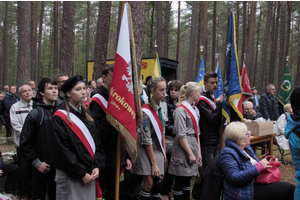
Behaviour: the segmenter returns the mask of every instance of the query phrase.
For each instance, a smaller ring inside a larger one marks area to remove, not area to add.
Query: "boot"
[[[143,188],[140,194],[140,200],[151,200],[151,192],[145,191]]]
[[[173,196],[174,200],[183,200],[183,191],[174,191],[173,189]]]

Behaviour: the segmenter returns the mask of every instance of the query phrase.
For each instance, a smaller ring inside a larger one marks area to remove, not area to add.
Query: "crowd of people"
[[[291,151],[296,172],[297,187],[289,183],[277,182],[262,185],[255,182],[255,178],[270,165],[268,159],[259,160],[250,144],[251,133],[243,122],[230,122],[224,130],[225,141],[220,141],[222,118],[222,109],[223,95],[216,99],[214,94],[218,84],[218,75],[214,72],[206,72],[202,88],[199,83],[193,82],[181,83],[178,79],[168,82],[162,77],[147,77],[143,92],[140,96],[143,114],[142,124],[137,127],[137,160],[133,163],[127,153],[122,139],[118,137],[118,132],[106,119],[107,104],[114,68],[109,66],[103,69],[101,76],[98,80],[90,80],[87,84],[81,75],[70,77],[66,74],[59,74],[54,78],[42,78],[36,88],[34,80],[19,87],[18,92],[16,86],[4,86],[4,91],[0,95],[0,125],[5,124],[7,138],[13,134],[17,155],[17,165],[4,163],[0,158],[0,176],[7,176],[5,192],[19,195],[21,199],[49,199],[72,200],[76,199],[85,200],[100,199],[111,200],[115,199],[115,191],[117,152],[117,142],[121,143],[120,156],[120,167],[124,173],[124,179],[120,184],[119,200],[139,199],[188,200],[191,195],[191,179],[215,162],[222,173],[223,194],[221,198],[225,200],[240,199],[300,199],[300,128],[300,87],[296,88],[291,96],[291,104],[284,107],[285,113],[279,116],[278,103],[274,84],[267,84],[265,93],[259,96],[255,87],[251,89],[254,94],[243,103],[244,118],[250,120],[261,119],[277,121],[279,130],[277,138],[278,142],[283,141]],[[220,142],[226,144],[220,152]]]

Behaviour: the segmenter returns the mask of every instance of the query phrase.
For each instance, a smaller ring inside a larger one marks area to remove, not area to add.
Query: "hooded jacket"
[[[52,116],[55,110],[55,106],[47,105],[41,101],[34,102],[33,106],[33,110],[27,115],[20,137],[20,147],[21,153],[30,164],[38,168],[42,162],[46,162],[48,164],[52,167],[53,163],[51,149],[51,145],[49,141],[50,137],[49,135],[52,134],[51,129],[51,124]],[[42,117],[43,118],[39,119],[39,113],[38,106],[42,107]]]
[[[300,116],[298,115],[292,114],[287,117],[287,124],[285,130],[285,136],[289,141],[290,150],[292,155],[293,161],[295,168],[296,175],[295,177],[295,181],[298,183],[296,184],[300,184]]]

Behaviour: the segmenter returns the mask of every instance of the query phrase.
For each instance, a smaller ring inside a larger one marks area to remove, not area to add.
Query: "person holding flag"
[[[137,149],[138,155],[136,161],[132,166],[131,173],[143,176],[143,185],[140,197],[141,200],[152,199],[159,199],[159,191],[157,188],[153,188],[154,182],[156,183],[162,176],[164,172],[164,161],[166,160],[165,153],[165,123],[161,111],[160,102],[164,100],[166,92],[166,83],[164,78],[160,77],[153,77],[147,85],[148,91],[149,103],[143,105],[142,109],[143,113],[143,120],[142,124],[137,127]],[[150,92],[153,95],[150,99]]]
[[[197,107],[199,110],[201,115],[200,124],[200,131],[201,133],[200,138],[202,150],[202,158],[203,166],[206,167],[209,162],[216,156],[217,156],[219,151],[220,129],[222,118],[222,108],[223,94],[216,100],[214,93],[217,89],[218,83],[218,76],[216,72],[212,71],[208,72],[204,75],[204,81],[205,91],[203,91],[202,95],[199,100]]]
[[[60,90],[65,93],[65,103],[60,105],[53,116],[53,133],[51,138],[53,147],[54,162],[57,167],[55,180],[57,184],[57,189],[56,198],[59,199],[69,200],[76,199],[95,199],[97,193],[97,199],[101,197],[101,192],[99,184],[96,180],[99,176],[99,172],[104,166],[104,154],[98,131],[90,110],[87,110],[83,104],[86,93],[86,87],[82,76],[77,75],[72,77],[65,81]]]
[[[182,86],[181,86],[178,105],[174,113],[174,131],[176,135],[173,146],[172,151],[172,155],[169,168],[169,173],[175,176],[175,182],[173,188],[173,194],[174,200],[189,200],[190,196],[190,181],[192,176],[197,176],[198,171],[198,167],[202,160],[200,144],[199,137],[200,132],[199,127],[199,121],[200,117],[199,110],[193,104],[198,101],[201,95],[201,87],[198,83],[194,82],[189,82]]]

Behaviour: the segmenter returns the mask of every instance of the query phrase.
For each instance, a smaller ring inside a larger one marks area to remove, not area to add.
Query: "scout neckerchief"
[[[107,101],[103,96],[97,93],[98,94],[96,94],[92,97],[91,101],[95,101],[102,109],[106,114],[107,106],[108,102]]]
[[[142,107],[142,111],[146,113],[149,117],[152,124],[156,133],[158,139],[163,153],[165,153],[162,141],[163,133],[163,126],[161,121],[158,115],[154,109],[148,104],[144,104]]]
[[[195,111],[189,103],[185,101],[184,101],[177,107],[181,107],[185,109],[191,118],[195,132],[195,134],[197,141],[199,140],[198,135],[199,131],[198,130],[199,117],[197,115]]]
[[[77,116],[72,113],[69,113],[72,124],[69,123],[67,119],[67,112],[64,110],[60,110],[60,109],[56,111],[53,116],[59,116],[69,127],[76,135],[81,141],[84,145],[90,154],[92,158],[93,162],[94,161],[96,148],[95,144],[90,132],[89,131],[85,125]],[[97,178],[96,185],[96,198],[99,199],[102,197],[102,192],[99,184],[99,180]]]
[[[210,99],[204,96],[201,96],[199,100],[199,101],[203,100],[204,101],[210,106],[213,111],[216,109],[216,104],[214,103],[215,102]]]

